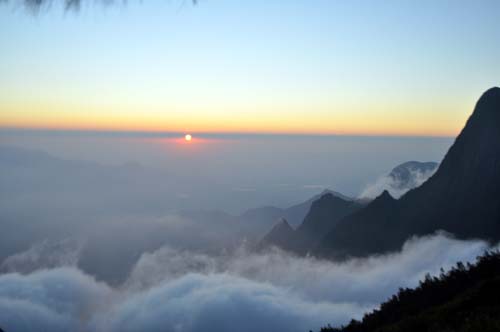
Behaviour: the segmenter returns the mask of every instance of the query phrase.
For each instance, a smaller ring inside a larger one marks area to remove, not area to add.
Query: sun
[[[192,140],[192,136],[190,134],[186,134],[184,138],[185,138],[186,142],[187,140],[188,142]]]

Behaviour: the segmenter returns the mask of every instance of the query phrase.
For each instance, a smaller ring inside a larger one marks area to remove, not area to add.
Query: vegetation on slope
[[[467,264],[459,263],[446,274],[443,270],[440,276],[436,277],[427,276],[416,289],[400,289],[398,293],[381,305],[379,309],[365,315],[361,322],[354,320],[346,326],[340,328],[324,327],[320,332],[439,332],[473,332],[477,331],[486,332],[500,331],[500,251],[486,252],[475,264]]]

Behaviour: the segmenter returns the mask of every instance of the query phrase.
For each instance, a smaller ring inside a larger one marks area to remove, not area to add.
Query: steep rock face
[[[494,240],[500,240],[500,88],[492,88],[483,94],[477,103],[474,112],[444,159],[436,174],[418,189],[410,192],[401,199],[400,208],[400,217],[404,226],[416,234],[428,233],[436,229],[443,229],[463,238],[476,237]]]
[[[390,200],[385,193],[362,210],[341,220],[322,241],[317,252],[323,255],[358,256],[398,249],[409,236],[428,234],[438,230],[444,230],[463,238],[481,238],[496,241],[500,240],[500,88],[492,88],[484,93],[477,103],[474,112],[448,152],[436,173],[420,187],[410,191],[399,200]]]

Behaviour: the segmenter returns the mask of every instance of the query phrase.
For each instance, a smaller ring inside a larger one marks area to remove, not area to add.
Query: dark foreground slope
[[[447,273],[443,273],[438,277],[428,277],[415,289],[402,289],[389,300],[381,305],[380,309],[365,315],[361,322],[353,320],[349,325],[341,328],[323,328],[321,332],[423,332],[444,332],[448,331],[461,332],[487,332],[500,331],[500,252],[492,252],[480,257],[475,265],[465,265],[461,263]]]
[[[430,234],[437,230],[444,230],[454,234],[460,238],[480,238],[495,241],[500,240],[500,88],[492,88],[484,93],[477,103],[474,112],[448,152],[436,173],[420,187],[409,192],[399,200],[393,200],[385,193],[365,208],[341,220],[321,242],[318,254],[340,256],[350,255],[359,256],[399,249],[406,239],[413,235]]]

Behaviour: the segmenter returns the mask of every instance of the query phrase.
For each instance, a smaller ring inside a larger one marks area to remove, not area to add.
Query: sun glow
[[[185,141],[190,142],[192,140],[192,136],[190,134],[186,134],[184,138],[185,138]]]

